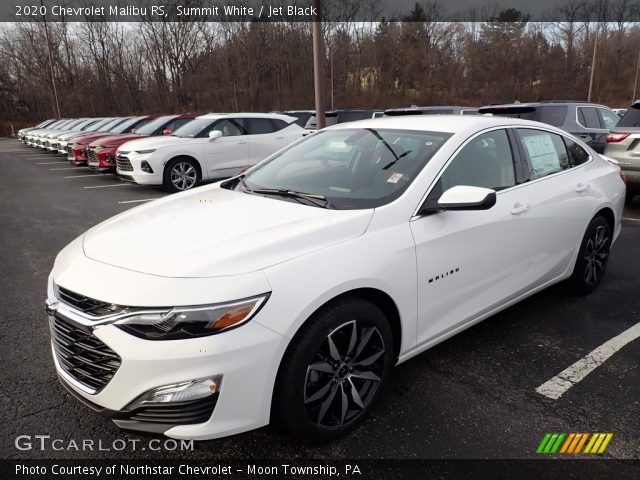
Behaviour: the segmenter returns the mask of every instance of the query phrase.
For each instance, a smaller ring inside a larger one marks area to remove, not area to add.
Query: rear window
[[[347,111],[338,113],[338,123],[342,123],[372,118],[372,112],[366,111]]]
[[[635,127],[640,126],[640,105],[633,105],[624,115],[618,122],[617,126],[622,127]]]
[[[495,115],[514,118],[518,118],[540,122],[559,127],[563,125],[568,112],[568,106],[558,106],[554,105],[550,106],[533,107],[529,106],[517,107],[491,107],[479,109],[479,113],[491,113]]]

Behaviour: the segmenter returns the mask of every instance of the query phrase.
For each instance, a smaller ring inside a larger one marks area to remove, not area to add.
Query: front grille
[[[58,286],[57,289],[59,298],[62,302],[90,315],[98,317],[121,313],[127,310],[127,307],[116,305],[87,297]]]
[[[96,151],[95,149],[88,149],[88,153],[87,157],[89,162],[97,162],[98,160],[97,156]]]
[[[73,148],[71,146],[67,146],[66,149],[68,156],[73,157],[74,157]]]
[[[112,379],[121,364],[121,358],[105,344],[88,331],[82,330],[72,323],[56,317],[51,317],[50,326],[54,352],[61,368],[77,382],[97,393]]]
[[[129,182],[135,182],[132,176],[131,175],[121,174],[117,174],[118,178],[121,180]]]
[[[119,155],[116,160],[117,166],[118,169],[122,171],[133,171],[133,168],[128,157],[121,155]]]
[[[211,396],[201,399],[183,402],[178,402],[165,405],[150,405],[141,407],[121,416],[119,418],[147,423],[168,424],[177,424],[181,425],[203,423],[209,420],[212,414],[216,404],[218,393]]]

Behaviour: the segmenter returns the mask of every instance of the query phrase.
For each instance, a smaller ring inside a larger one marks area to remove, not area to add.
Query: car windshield
[[[110,132],[112,128],[124,121],[127,118],[117,118],[111,119],[100,127],[97,131],[102,132]]]
[[[113,119],[111,118],[106,118],[98,121],[85,130],[88,132],[92,132],[97,131],[103,126],[109,122],[113,121]]]
[[[153,134],[156,130],[160,128],[172,119],[176,117],[172,115],[168,115],[166,116],[162,116],[155,119],[147,123],[143,126],[136,129],[135,133],[141,135],[149,135]]]
[[[171,135],[172,136],[188,138],[193,138],[197,137],[200,133],[212,124],[212,123],[217,120],[209,118],[198,118],[200,119],[195,119],[186,124],[174,131]]]
[[[110,131],[110,132],[118,134],[125,133],[132,128],[137,124],[144,124],[145,120],[138,117],[127,118],[126,120],[114,126]]]
[[[640,105],[633,105],[624,115],[619,121],[616,126],[621,127],[636,127],[640,126]]]
[[[261,194],[260,190],[270,190],[299,192],[327,199],[325,207],[337,209],[361,209],[377,207],[388,203],[401,195],[436,152],[452,134],[447,133],[424,131],[366,128],[362,129],[343,129],[322,131],[288,148],[247,174],[236,188],[244,188],[248,193]],[[282,196],[276,198],[295,201],[295,197]]]

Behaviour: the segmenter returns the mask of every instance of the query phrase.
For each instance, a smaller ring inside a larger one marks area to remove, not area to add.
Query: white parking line
[[[81,178],[93,177],[110,175],[111,174],[103,173],[92,173],[94,174],[81,175],[65,176],[63,177],[64,179]]]
[[[56,162],[40,162],[35,164],[40,165],[44,165],[61,164],[68,164],[68,162],[62,161],[58,161]]]
[[[119,201],[116,203],[121,204],[138,203],[150,201],[155,200],[155,198],[152,198],[148,199],[131,200],[127,201]]]
[[[634,221],[636,222],[640,222],[640,219],[636,218],[628,217],[622,217],[623,220]]]
[[[123,183],[121,184],[110,184],[106,185],[90,186],[85,186],[82,188],[87,189],[103,188],[112,187],[119,187],[128,186],[131,184]]]
[[[573,386],[582,380],[590,373],[605,362],[609,358],[627,344],[640,337],[640,323],[637,323],[617,336],[609,340],[548,381],[536,388],[536,392],[554,400],[559,398]]]
[[[78,168],[76,167],[66,167],[62,168],[51,168],[48,170],[53,171],[70,170],[78,170]]]

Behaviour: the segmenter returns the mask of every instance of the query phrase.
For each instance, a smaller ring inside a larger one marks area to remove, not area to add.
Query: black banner
[[[226,460],[131,460],[0,460],[0,478],[7,480],[51,479],[56,478],[74,480],[105,479],[154,479],[158,480],[247,479],[325,479],[340,478],[393,480],[398,479],[468,479],[485,478],[494,480],[507,479],[596,479],[603,478],[628,479],[637,478],[640,471],[640,460],[589,459],[569,460],[554,459],[526,460],[327,460],[322,459],[272,460],[238,459]]]
[[[533,2],[526,0],[449,0],[445,2],[433,0],[320,0],[320,12],[313,0],[92,0],[3,0],[0,4],[0,22],[28,22],[32,21],[83,22],[91,21],[136,22],[175,21],[238,22],[266,21],[271,22],[310,22],[320,13],[324,22],[340,22],[414,21],[419,22],[460,21],[470,22],[487,21],[516,22],[528,21],[545,22],[610,22],[618,24],[640,20],[640,0],[540,0]]]

